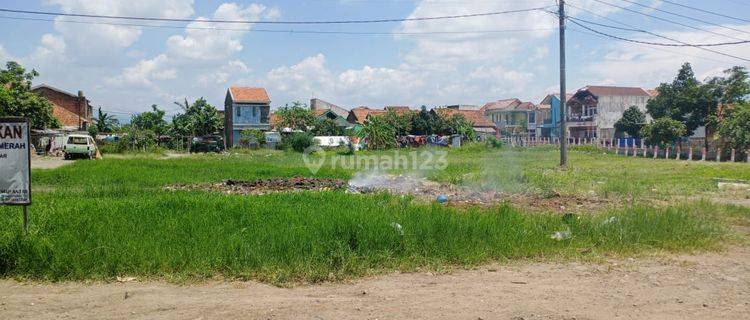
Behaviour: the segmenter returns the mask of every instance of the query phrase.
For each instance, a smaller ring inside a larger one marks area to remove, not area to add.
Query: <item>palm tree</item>
[[[113,116],[106,113],[102,111],[101,107],[99,107],[97,116],[95,120],[98,132],[113,132],[116,128],[119,123],[117,119]]]

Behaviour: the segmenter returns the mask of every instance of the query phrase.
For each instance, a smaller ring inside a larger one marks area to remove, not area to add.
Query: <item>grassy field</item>
[[[123,275],[171,279],[197,279],[211,277],[254,279],[278,284],[342,279],[393,270],[440,269],[514,259],[594,259],[607,255],[629,255],[658,251],[687,251],[719,248],[732,238],[731,224],[750,220],[750,209],[717,205],[696,199],[717,193],[714,178],[750,179],[750,167],[746,164],[697,163],[617,157],[593,150],[571,151],[571,167],[567,170],[556,169],[557,152],[549,148],[488,150],[479,145],[449,152],[447,169],[422,173],[430,179],[483,189],[498,189],[546,197],[566,195],[621,199],[624,206],[562,219],[559,213],[527,214],[524,209],[505,204],[488,207],[455,208],[415,201],[408,197],[384,194],[347,194],[342,191],[291,192],[254,196],[243,196],[197,191],[166,191],[162,187],[178,183],[191,184],[217,182],[222,180],[301,176],[350,178],[357,170],[324,166],[315,176],[305,167],[300,154],[264,151],[227,155],[204,155],[167,159],[145,156],[79,162],[53,170],[34,170],[33,177],[35,192],[29,234],[23,235],[19,207],[0,207],[0,276],[55,280],[109,279]],[[569,231],[573,237],[559,242],[549,238],[555,231]],[[655,206],[653,199],[672,204]],[[363,153],[363,155],[388,155],[393,153]]]

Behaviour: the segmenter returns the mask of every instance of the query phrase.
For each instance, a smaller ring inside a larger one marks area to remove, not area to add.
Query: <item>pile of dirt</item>
[[[316,190],[320,191],[327,190],[340,190],[345,189],[347,185],[347,181],[339,179],[325,179],[297,177],[291,178],[284,178],[262,179],[250,181],[236,180],[227,180],[219,183],[198,185],[175,185],[166,187],[167,190],[181,190],[194,191],[198,190],[207,191],[220,192],[228,194],[251,195],[257,195],[285,191]]]

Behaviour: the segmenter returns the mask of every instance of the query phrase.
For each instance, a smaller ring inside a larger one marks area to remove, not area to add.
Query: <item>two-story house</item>
[[[265,88],[243,87],[230,87],[227,92],[225,99],[225,108],[224,112],[225,124],[225,142],[228,147],[238,145],[240,141],[240,134],[243,130],[250,129],[256,129],[265,131],[270,130],[269,118],[271,101]]]
[[[537,137],[554,138],[559,137],[559,127],[561,115],[561,105],[559,94],[548,94],[540,103],[537,108],[537,114],[536,118],[537,122]],[[573,94],[567,94],[566,101],[572,98]]]
[[[523,102],[519,99],[513,98],[487,103],[479,110],[485,117],[495,124],[502,135],[507,136],[535,136],[536,132],[536,106],[530,102]]]
[[[641,111],[646,112],[646,105],[651,95],[642,88],[630,87],[598,86],[587,86],[577,91],[567,102],[567,125],[570,138],[587,138],[612,139],[615,133],[614,125],[622,116],[625,110],[632,106],[638,107]]]
[[[53,115],[60,123],[62,129],[68,131],[73,131],[86,130],[92,122],[92,107],[89,101],[84,95],[82,91],[79,91],[75,94],[45,84],[41,84],[32,88],[32,92],[47,99],[53,106]]]

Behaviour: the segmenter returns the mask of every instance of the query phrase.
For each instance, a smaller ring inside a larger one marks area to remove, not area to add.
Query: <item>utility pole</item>
[[[559,46],[560,54],[560,133],[561,137],[560,142],[560,167],[566,167],[568,158],[567,147],[568,139],[566,121],[566,104],[567,100],[566,87],[566,67],[565,44],[565,0],[559,0],[559,10],[558,14],[559,18],[559,37],[560,42]]]

